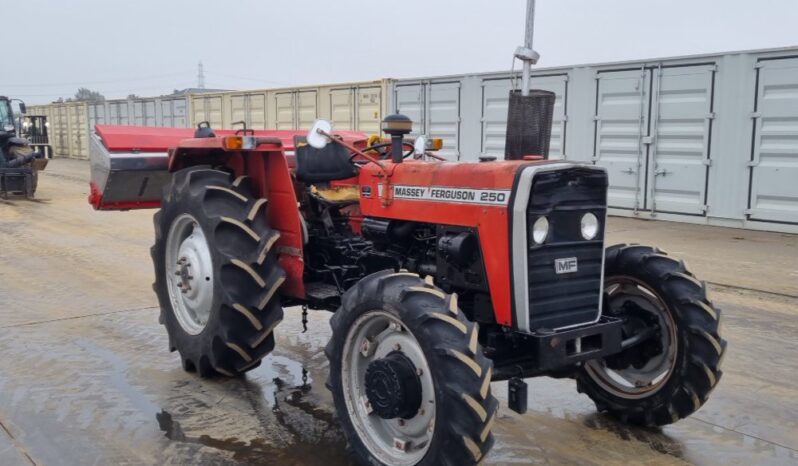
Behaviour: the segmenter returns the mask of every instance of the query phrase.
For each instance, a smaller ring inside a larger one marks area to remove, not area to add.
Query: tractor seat
[[[357,167],[350,161],[351,155],[347,149],[337,143],[331,143],[322,149],[317,149],[307,145],[299,145],[295,148],[296,162],[296,169],[295,174],[298,181],[308,184],[317,183],[325,183],[330,181],[350,178],[358,175]]]
[[[327,187],[321,187],[312,185],[310,189],[311,193],[319,197],[327,203],[330,204],[348,204],[357,203],[360,199],[360,190],[358,185],[351,185]]]

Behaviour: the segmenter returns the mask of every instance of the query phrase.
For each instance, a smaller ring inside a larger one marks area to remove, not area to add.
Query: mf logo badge
[[[557,274],[574,273],[578,271],[578,265],[576,257],[571,257],[569,258],[561,258],[555,259],[555,270]]]

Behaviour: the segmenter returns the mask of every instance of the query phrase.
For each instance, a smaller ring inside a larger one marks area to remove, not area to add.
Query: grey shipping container
[[[533,69],[532,86],[556,92],[550,158],[578,161],[605,166],[610,177],[609,202],[612,214],[798,233],[798,134],[798,47],[562,67]],[[482,154],[503,156],[509,91],[518,75],[505,72],[405,79],[394,81],[392,111],[398,110],[414,119],[414,133],[444,138],[443,154],[447,159],[476,160]]]

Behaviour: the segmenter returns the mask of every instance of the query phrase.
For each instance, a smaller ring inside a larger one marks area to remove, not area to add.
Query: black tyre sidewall
[[[221,260],[217,248],[209,247],[213,268],[213,297],[209,319],[202,331],[196,335],[192,335],[184,330],[177,318],[167,288],[166,276],[168,272],[166,268],[166,241],[162,241],[156,244],[156,255],[160,260],[155,261],[156,277],[156,291],[164,309],[164,303],[168,303],[168,312],[163,312],[164,318],[164,324],[173,339],[172,345],[180,348],[182,357],[189,359],[196,364],[205,364],[201,360],[203,356],[203,349],[212,346],[214,337],[219,335],[222,329],[220,324],[221,290]],[[160,222],[164,229],[164,239],[168,238],[169,230],[175,219],[184,214],[189,214],[197,221],[209,242],[212,238],[215,225],[211,225],[200,206],[185,199],[176,199],[162,208]]]
[[[382,295],[378,289],[377,277],[391,274],[387,271],[364,278],[362,291],[356,295],[350,292],[344,298],[344,303],[336,313],[333,334],[326,353],[338,356],[330,359],[330,372],[328,386],[333,393],[336,411],[339,415],[341,424],[350,444],[351,453],[362,463],[377,466],[385,466],[373,457],[358,434],[349,415],[340,415],[348,412],[343,393],[342,367],[341,360],[348,333],[358,318],[372,311],[384,311],[400,320],[414,336],[425,355],[435,388],[436,404],[435,430],[427,453],[417,466],[437,466],[442,464],[461,465],[474,464],[458,436],[477,429],[479,423],[463,413],[461,402],[455,397],[454,392],[467,392],[453,387],[467,387],[471,382],[467,369],[453,370],[452,363],[447,356],[440,354],[441,345],[457,347],[460,341],[448,341],[444,332],[436,331],[436,326],[425,322],[425,318],[430,309],[412,308],[402,303],[401,295],[403,287],[386,286]],[[487,403],[495,412],[498,402],[489,393]],[[481,365],[490,364],[482,354],[480,349],[475,358]],[[484,453],[490,449],[494,441],[491,435],[482,447]],[[422,286],[426,283],[417,277],[414,284],[411,279],[406,286]],[[336,333],[336,327],[345,331]]]
[[[161,210],[155,214],[156,243],[151,250],[156,274],[154,288],[161,304],[161,321],[166,327],[170,337],[170,350],[179,350],[185,370],[199,372],[202,377],[216,374],[237,375],[256,367],[264,356],[273,350],[275,343],[273,331],[283,316],[279,295],[276,291],[285,276],[279,264],[274,246],[279,234],[270,228],[263,212],[257,211],[268,204],[253,197],[247,180],[242,178],[233,183],[228,173],[203,167],[191,167],[175,173],[170,184],[165,187]],[[192,215],[205,235],[211,257],[213,276],[213,297],[208,321],[200,333],[193,335],[184,330],[177,318],[169,296],[167,275],[173,272],[166,263],[166,245],[172,223],[183,214]]]
[[[667,381],[657,390],[648,396],[632,399],[618,396],[604,389],[583,368],[579,373],[577,379],[580,389],[595,401],[600,410],[605,410],[627,422],[644,425],[661,425],[668,424],[691,414],[703,404],[721,376],[719,368],[725,343],[718,335],[718,321],[713,321],[690,302],[701,302],[710,307],[705,288],[686,269],[684,264],[669,257],[660,251],[650,247],[618,245],[608,248],[605,261],[605,281],[622,276],[638,280],[655,293],[665,305],[668,313],[674,324],[677,344],[675,363]],[[722,348],[720,355],[706,349],[690,330],[691,327],[700,329],[716,337]],[[704,374],[697,373],[694,358],[706,363],[713,371],[714,383],[708,383]]]

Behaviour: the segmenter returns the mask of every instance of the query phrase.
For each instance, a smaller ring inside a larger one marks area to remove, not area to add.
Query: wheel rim
[[[636,313],[646,313],[634,317],[643,317],[651,320],[655,319],[659,327],[659,335],[652,338],[654,342],[658,342],[661,348],[659,353],[651,357],[639,367],[631,366],[621,369],[609,368],[606,359],[592,360],[586,363],[586,371],[596,383],[609,392],[621,398],[636,399],[647,397],[661,389],[668,381],[675,368],[678,343],[675,323],[666,303],[656,292],[639,280],[631,277],[622,276],[609,278],[605,283],[605,305],[612,314],[619,314],[621,309],[632,302]],[[624,351],[629,352],[640,351],[640,346],[634,346]]]
[[[172,224],[166,241],[165,268],[167,288],[174,313],[181,327],[188,333],[194,335],[201,333],[210,318],[213,299],[213,267],[210,249],[205,234],[196,219],[189,214],[181,214]]]
[[[425,356],[416,338],[399,319],[384,311],[371,311],[359,317],[348,332],[342,356],[342,387],[347,410],[357,434],[371,454],[383,463],[397,465],[414,465],[422,460],[429,448],[435,427],[436,402],[433,379]],[[385,419],[372,407],[366,387],[366,372],[369,366],[374,367],[378,362],[398,356],[406,358],[414,367],[421,392],[419,408],[413,417],[406,419],[401,418]]]

